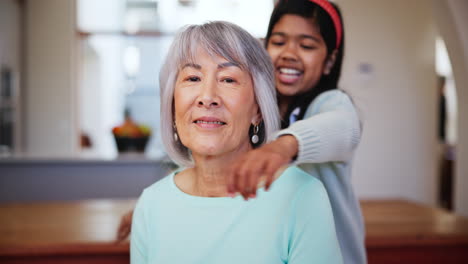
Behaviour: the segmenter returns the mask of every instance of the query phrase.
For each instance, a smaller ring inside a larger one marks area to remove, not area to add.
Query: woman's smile
[[[204,117],[196,118],[193,122],[194,124],[200,128],[205,129],[215,129],[220,128],[226,125],[227,123],[220,119],[215,117],[206,116],[202,116]]]

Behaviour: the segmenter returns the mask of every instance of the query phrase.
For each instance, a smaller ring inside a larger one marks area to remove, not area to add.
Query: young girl
[[[283,129],[279,132],[276,140],[251,151],[232,166],[232,173],[229,177],[228,191],[232,194],[240,193],[247,199],[255,197],[259,182],[265,180],[265,188],[268,189],[274,179],[274,175],[281,167],[295,163],[310,174],[321,180],[327,190],[331,202],[337,232],[343,257],[345,263],[366,263],[366,257],[364,241],[364,227],[359,203],[353,191],[351,181],[351,171],[353,155],[361,137],[361,126],[357,112],[349,96],[336,88],[340,76],[344,46],[344,32],[340,12],[336,6],[325,0],[282,0],[277,5],[272,14],[265,42],[267,50],[273,61],[275,68],[276,82]]]

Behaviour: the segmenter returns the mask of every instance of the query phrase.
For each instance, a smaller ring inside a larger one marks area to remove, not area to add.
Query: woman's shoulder
[[[178,172],[174,171],[169,174],[161,179],[152,184],[144,189],[141,198],[147,199],[149,198],[153,198],[166,194],[166,193],[171,191],[173,187],[173,179],[174,175]]]
[[[324,193],[326,196],[326,191],[321,181],[309,174],[303,170],[296,166],[290,166],[282,173],[280,177],[277,181],[278,189],[282,189],[280,191],[291,192],[291,195],[298,197],[299,196],[303,196],[305,193],[322,196]]]

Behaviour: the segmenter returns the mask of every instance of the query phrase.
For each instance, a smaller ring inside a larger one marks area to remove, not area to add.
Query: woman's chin
[[[219,144],[205,145],[207,144],[202,145],[194,146],[191,150],[193,156],[205,157],[214,158],[220,158],[227,155],[229,156],[233,155],[237,155],[235,154],[243,152],[239,150],[244,149],[240,147],[228,146],[230,145],[225,143],[221,143]]]
[[[225,152],[220,146],[222,146],[223,145],[209,144],[205,144],[201,145],[195,146],[192,148],[191,147],[192,155],[205,156],[218,156]]]

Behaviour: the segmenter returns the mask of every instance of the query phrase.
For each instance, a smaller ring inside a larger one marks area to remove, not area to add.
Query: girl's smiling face
[[[286,14],[275,24],[267,44],[267,50],[273,61],[275,68],[276,89],[283,96],[295,96],[306,92],[316,86],[321,78],[322,74],[328,74],[332,66],[327,64],[327,48],[324,40],[321,35],[318,27],[313,20],[304,18],[298,15]]]

